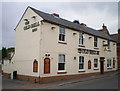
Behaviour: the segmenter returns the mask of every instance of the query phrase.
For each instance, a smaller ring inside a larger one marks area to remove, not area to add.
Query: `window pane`
[[[82,57],[82,62],[84,62],[84,57]]]
[[[65,34],[65,29],[66,28],[60,27],[60,34]]]
[[[61,41],[65,41],[65,35],[61,35]]]
[[[58,70],[64,70],[65,68],[65,63],[59,63],[58,66]]]
[[[59,57],[59,63],[64,63],[65,61],[65,55],[64,54],[60,54]]]
[[[79,69],[84,69],[83,65],[84,66],[83,64],[79,64]]]

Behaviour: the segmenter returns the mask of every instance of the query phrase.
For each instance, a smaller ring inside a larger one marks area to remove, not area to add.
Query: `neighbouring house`
[[[109,34],[101,32],[102,30],[107,29],[103,24],[103,29],[99,31],[91,28],[86,25],[87,24],[81,23],[77,23],[66,20],[60,17],[59,14],[54,13],[52,14],[45,13],[31,7],[28,7],[17,25],[15,29],[16,33],[16,37],[15,54],[11,60],[9,70],[7,65],[7,63],[3,65],[3,75],[7,77],[16,78],[18,79],[41,83],[55,81],[77,77],[84,75],[98,74],[102,74],[105,72],[117,71],[117,60],[116,47],[117,45],[115,41],[109,35]]]
[[[109,35],[117,42],[117,54],[118,66],[119,70],[120,68],[120,29],[118,29],[118,33]]]

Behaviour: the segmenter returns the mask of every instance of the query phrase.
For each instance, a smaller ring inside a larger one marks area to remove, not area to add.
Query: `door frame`
[[[51,67],[50,62],[50,58],[45,58],[44,61],[44,74],[49,74],[50,73],[50,65]],[[46,59],[49,60],[49,71],[47,72],[46,73],[46,68],[45,63]]]
[[[104,65],[105,57],[100,57],[100,73],[103,74],[104,74]]]

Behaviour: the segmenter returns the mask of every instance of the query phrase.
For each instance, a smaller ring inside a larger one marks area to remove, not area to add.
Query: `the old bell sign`
[[[34,24],[24,26],[24,30],[25,30],[36,27],[40,25],[39,22],[37,22],[33,23]]]

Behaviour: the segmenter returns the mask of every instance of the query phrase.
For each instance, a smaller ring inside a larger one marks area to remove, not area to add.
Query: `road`
[[[108,75],[108,77],[106,76],[101,77],[103,78],[99,78],[91,80],[80,82],[73,83],[60,86],[59,84],[63,83],[62,82],[58,82],[52,83],[41,84],[37,83],[38,84],[27,82],[28,81],[13,80],[3,77],[2,78],[2,88],[5,89],[118,89],[118,75],[116,74],[110,74],[112,75]]]
[[[64,86],[59,86],[51,88],[52,89],[118,89],[118,75],[110,75],[112,76],[97,79],[87,81],[75,83],[63,85]]]

